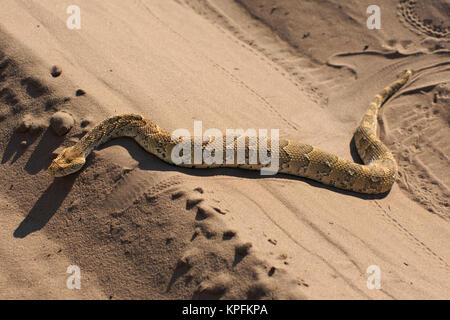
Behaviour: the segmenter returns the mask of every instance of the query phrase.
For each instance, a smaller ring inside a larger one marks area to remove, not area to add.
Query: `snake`
[[[370,104],[353,135],[356,149],[363,163],[357,163],[305,143],[287,139],[278,139],[276,144],[271,138],[265,138],[268,155],[277,156],[278,168],[277,172],[311,179],[335,188],[366,194],[383,194],[390,190],[396,179],[398,170],[396,161],[393,155],[377,135],[378,112],[385,102],[411,79],[413,71],[408,69],[399,74],[396,80],[377,94]],[[238,138],[230,142],[223,137],[222,140],[215,136],[198,138],[186,136],[175,136],[144,116],[136,114],[120,114],[103,120],[73,145],[62,150],[51,163],[47,170],[49,174],[56,178],[72,174],[80,170],[86,163],[86,159],[94,149],[112,139],[123,137],[132,138],[147,152],[170,164],[182,167],[202,168],[223,167],[233,167],[254,170],[259,170],[269,165],[259,160],[250,161],[252,152],[255,152],[255,145],[247,135],[239,144]],[[208,149],[211,155],[222,156],[224,161],[206,161],[203,157],[198,161],[179,161],[180,156],[187,160],[195,160],[193,155],[182,154],[184,149],[179,150],[181,145],[187,145],[204,152]],[[262,145],[261,137],[256,137],[256,146]],[[245,154],[244,160],[239,160],[238,153]]]

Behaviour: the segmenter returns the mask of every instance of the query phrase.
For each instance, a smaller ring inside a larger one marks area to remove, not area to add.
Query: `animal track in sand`
[[[106,196],[108,206],[115,211],[122,212],[128,208],[143,195],[144,195],[147,201],[151,202],[156,200],[158,194],[165,192],[168,189],[181,183],[181,178],[177,175],[171,176],[158,182],[153,185],[149,186],[149,182],[148,175],[137,169],[132,170],[124,169],[114,184],[112,191]]]
[[[191,188],[181,187],[171,193],[170,199],[177,202],[185,208],[186,212],[195,212],[194,225],[194,231],[190,240],[190,245],[186,247],[175,265],[174,273],[169,288],[180,278],[189,283],[198,282],[193,297],[198,298],[217,299],[223,297],[232,297],[238,289],[246,298],[261,298],[273,296],[273,286],[270,278],[274,276],[276,270],[281,270],[282,277],[285,271],[258,260],[252,251],[252,243],[243,241],[238,237],[237,232],[226,227],[220,217],[229,210],[218,207],[215,203],[214,199],[207,196],[202,187]],[[245,275],[253,280],[246,285],[246,281],[239,281],[240,277]],[[244,288],[239,288],[234,285],[237,280],[242,283]],[[209,266],[214,266],[212,271]],[[222,264],[222,268],[217,267]]]
[[[398,118],[398,121],[391,121],[391,126],[388,131],[395,133],[391,135],[387,132],[392,142],[389,146],[398,161],[399,169],[399,176],[397,181],[402,189],[406,190],[408,195],[415,201],[419,203],[429,211],[448,221],[450,220],[449,208],[450,186],[450,174],[447,169],[450,164],[450,147],[447,142],[450,137],[450,131],[447,123],[449,116],[447,108],[450,92],[448,85],[442,84],[432,90],[427,100],[421,101],[412,107],[408,103],[392,107],[386,116],[392,118]]]
[[[219,208],[214,202],[209,199],[205,198],[203,194],[203,188],[197,187],[193,191],[189,193],[179,192],[173,193],[171,199],[177,199],[183,196],[187,197],[186,198],[186,210],[191,210],[196,209],[196,220],[200,221],[216,215],[225,215],[228,210],[224,210]]]
[[[415,33],[425,35],[436,38],[450,38],[450,27],[446,26],[442,24],[438,24],[430,18],[420,16],[425,13],[419,7],[416,0],[400,0],[400,1],[397,7],[397,13],[400,19],[408,29]],[[436,11],[443,10],[443,15],[448,14],[450,9],[450,5],[445,1],[436,1],[434,2],[440,6],[435,7]],[[432,8],[429,3],[422,5],[424,6],[429,6],[429,10]],[[418,2],[429,2],[429,0],[423,0]],[[421,7],[422,3],[420,3]]]
[[[429,247],[409,230],[404,226],[387,211],[391,212],[390,207],[386,210],[376,199],[375,203],[382,212],[383,217],[385,217],[389,224],[393,225],[396,228],[402,233],[403,233],[408,240],[412,242],[412,244],[418,247],[429,256],[437,260],[440,266],[449,271],[450,271],[450,267],[446,260],[437,254]]]
[[[255,31],[260,37],[254,37],[249,28],[245,33],[239,24],[228,17],[209,0],[180,0],[184,3],[199,15],[212,22],[215,27],[228,38],[250,52],[296,86],[296,88],[304,93],[313,101],[323,106],[328,103],[328,99],[325,95],[318,87],[312,84],[319,82],[312,75],[320,70],[320,66],[314,63],[307,58],[302,57],[288,44],[278,37],[274,36],[271,30],[257,19],[250,18],[253,24],[251,30]],[[267,46],[281,48],[277,50],[267,50]],[[247,11],[242,9],[243,14],[248,15]],[[264,38],[264,43],[260,43],[260,38]],[[241,5],[236,2],[237,7]]]
[[[226,75],[232,81],[250,92],[254,96],[261,101],[266,108],[277,117],[293,130],[297,130],[297,127],[285,116],[280,113],[277,108],[270,103],[267,99],[260,94],[243,80],[234,73],[230,71],[226,68],[214,60],[204,53],[198,50],[192,42],[181,34],[172,28],[170,25],[163,21],[144,4],[143,4],[145,9],[156,19],[158,23],[166,28],[171,32],[181,39],[191,47],[194,52],[195,52],[206,60],[214,67]]]
[[[8,48],[4,52],[0,49],[0,119],[2,132],[6,145],[2,156],[1,163],[5,163],[11,159],[11,163],[15,163],[24,154],[31,152],[31,156],[25,166],[24,170],[32,174],[40,171],[42,164],[49,160],[48,156],[50,152],[45,156],[40,152],[47,149],[40,144],[33,152],[29,147],[38,140],[41,136],[46,134],[48,125],[49,114],[40,115],[40,111],[49,111],[43,108],[53,95],[51,89],[39,77],[35,76],[31,77],[22,70],[19,63],[22,58],[16,58],[9,53]],[[12,127],[17,129],[11,132],[7,129]],[[54,139],[50,144],[56,143]],[[5,39],[3,42],[9,43]]]
[[[21,112],[25,109],[23,102],[26,102],[21,97],[27,93],[21,92],[22,86],[18,83],[22,84],[25,79],[20,73],[20,71],[16,63],[11,59],[1,52],[0,53],[0,119],[1,121],[5,120],[8,116],[17,114]]]

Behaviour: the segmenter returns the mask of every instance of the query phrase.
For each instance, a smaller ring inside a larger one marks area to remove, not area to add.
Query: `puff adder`
[[[378,194],[387,192],[392,186],[397,176],[397,164],[392,154],[377,136],[377,118],[378,112],[384,102],[402,87],[412,76],[412,70],[406,70],[398,76],[397,80],[377,94],[364,115],[354,134],[354,139],[357,150],[364,164],[355,163],[310,145],[295,141],[280,139],[278,150],[271,150],[271,142],[268,138],[268,152],[279,157],[279,172],[307,178],[342,189],[369,194]],[[126,114],[111,117],[101,122],[74,145],[63,150],[53,161],[48,169],[49,173],[56,177],[66,176],[81,169],[91,151],[100,145],[112,139],[120,137],[131,137],[148,152],[169,163],[175,164],[171,157],[173,148],[182,140],[173,141],[170,133],[164,130],[150,120],[140,115]],[[249,164],[247,160],[252,147],[247,140],[242,148],[235,142],[229,145],[222,144],[224,158],[228,149],[232,149],[235,155],[240,151],[245,152],[246,160],[245,164],[238,164],[236,155],[233,163],[216,164],[208,164],[204,160],[199,164],[178,164],[179,166],[200,168],[221,167],[236,167],[257,170],[267,166],[257,161],[256,164]],[[202,151],[209,146],[213,146],[218,142],[211,138],[206,142],[202,142]],[[189,138],[188,144],[194,145],[194,138]]]

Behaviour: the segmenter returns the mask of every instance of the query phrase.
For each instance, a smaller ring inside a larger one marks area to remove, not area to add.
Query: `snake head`
[[[78,153],[73,151],[73,147],[68,147],[61,152],[52,162],[48,169],[49,174],[55,177],[60,177],[64,176],[69,175],[78,171],[82,168],[85,163],[85,158]]]

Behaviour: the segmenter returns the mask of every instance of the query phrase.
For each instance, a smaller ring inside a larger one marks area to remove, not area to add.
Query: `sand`
[[[74,1],[39,1],[3,0],[0,21],[0,299],[450,299],[450,144],[449,112],[450,82],[449,2],[444,0],[378,1],[382,14],[380,31],[366,28],[368,1],[337,1],[242,0],[76,1],[81,10],[81,30],[66,28],[67,8]],[[54,156],[64,147],[74,144],[99,121],[119,113],[140,113],[170,131],[183,127],[192,131],[195,119],[203,121],[203,128],[248,128],[279,129],[281,136],[309,143],[343,157],[360,161],[351,142],[353,132],[373,96],[406,68],[414,69],[414,79],[384,106],[380,119],[380,136],[397,158],[400,174],[390,193],[380,196],[367,196],[327,187],[310,180],[283,175],[263,177],[257,172],[234,169],[182,169],[162,162],[128,139],[113,140],[92,153],[82,171],[68,177],[53,179],[45,171]],[[67,269],[75,264],[81,272],[81,289],[69,289]],[[373,266],[381,272],[379,290],[366,285]]]

